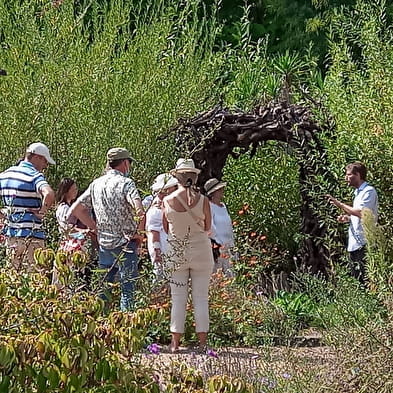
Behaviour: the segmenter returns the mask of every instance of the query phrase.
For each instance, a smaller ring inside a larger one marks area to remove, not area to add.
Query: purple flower
[[[275,381],[269,381],[268,388],[272,389],[276,387],[277,385]]]
[[[291,374],[285,372],[285,373],[282,374],[282,377],[286,379],[290,379],[291,378]]]
[[[160,348],[158,344],[154,343],[149,345],[148,345],[147,349],[150,353],[155,354],[159,354],[160,352]]]
[[[206,353],[209,356],[216,358],[218,358],[218,354],[213,350],[212,349],[208,349]]]
[[[260,382],[264,385],[265,385],[270,389],[272,389],[276,387],[277,385],[275,381],[268,379],[270,378],[262,377],[260,380]]]

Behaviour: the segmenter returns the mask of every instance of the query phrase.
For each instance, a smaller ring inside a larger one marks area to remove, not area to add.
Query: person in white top
[[[208,199],[198,191],[195,185],[200,171],[195,165],[193,159],[179,159],[171,174],[179,181],[178,190],[163,199],[164,210],[164,228],[168,234],[168,248],[163,261],[171,267],[171,274],[170,281],[172,305],[171,312],[171,323],[170,328],[172,336],[170,347],[171,352],[178,352],[181,336],[184,332],[189,288],[189,282],[191,282],[191,291],[194,308],[195,329],[199,342],[199,349],[205,352],[209,327],[209,305],[208,301],[210,278],[214,263],[210,240],[208,234],[211,228],[211,213]]]
[[[376,190],[366,180],[367,170],[363,163],[358,162],[347,164],[346,169],[345,179],[348,185],[355,188],[355,195],[352,206],[338,200],[330,195],[327,196],[330,202],[337,207],[342,210],[343,214],[338,215],[337,221],[343,223],[349,223],[348,238],[348,245],[347,249],[349,253],[350,263],[351,275],[357,279],[363,284],[365,283],[366,273],[366,240],[361,220],[362,216],[362,210],[366,208],[370,209],[376,222],[378,217],[378,198]]]
[[[232,222],[225,204],[222,201],[225,187],[227,183],[219,180],[215,178],[211,178],[205,183],[204,188],[206,195],[209,197],[212,216],[212,229],[211,238],[220,246],[219,255],[215,263],[214,272],[221,270],[226,277],[233,277],[233,272],[231,268],[231,248],[234,247],[234,236]],[[213,242],[213,247],[216,246]]]
[[[157,176],[151,187],[154,197],[146,213],[146,221],[145,228],[147,235],[148,252],[152,263],[156,281],[160,281],[165,278],[162,266],[162,253],[165,253],[167,249],[167,234],[164,229],[163,224],[163,218],[162,201],[164,197],[170,194],[177,189],[178,180],[171,175],[166,173],[164,173]]]

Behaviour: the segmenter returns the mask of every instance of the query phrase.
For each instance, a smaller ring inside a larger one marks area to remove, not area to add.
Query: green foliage
[[[354,278],[350,277],[347,270],[341,266],[335,266],[335,274],[332,280],[316,277],[306,274],[297,276],[299,288],[311,298],[314,303],[318,305],[315,310],[314,315],[314,320],[309,324],[327,329],[346,329],[356,327],[362,327],[371,321],[379,321],[381,324],[386,315],[386,309],[376,296],[368,291],[357,282]]]
[[[383,301],[390,297],[393,292],[392,272],[393,266],[393,244],[391,239],[386,236],[386,230],[382,227],[376,224],[372,212],[368,209],[364,209],[362,213],[362,224],[365,232],[368,245],[367,248],[367,275],[368,285],[371,291],[376,294],[377,297]]]
[[[48,3],[31,0],[27,2],[10,1],[0,5],[0,34],[2,45],[2,67],[7,70],[8,76],[0,78],[1,112],[0,128],[2,141],[8,148],[1,157],[0,165],[5,168],[23,154],[26,144],[40,139],[48,144],[58,164],[50,169],[49,179],[58,181],[64,175],[75,177],[82,188],[103,170],[106,148],[116,145],[127,146],[138,161],[132,173],[142,188],[147,187],[150,178],[173,164],[173,145],[170,140],[158,143],[155,138],[166,133],[179,117],[193,113],[203,106],[213,104],[217,86],[215,82],[221,67],[222,56],[211,51],[217,27],[212,14],[209,19],[203,16],[203,5],[197,1],[182,3],[171,1],[147,1],[144,11],[126,1],[115,1],[109,6],[102,2],[81,3],[78,7],[71,1]]]
[[[266,236],[270,243],[277,243],[292,251],[296,249],[298,243],[299,211],[300,200],[297,167],[294,158],[287,153],[285,146],[277,143],[270,143],[259,149],[255,157],[251,159],[246,155],[242,155],[236,160],[230,159],[225,169],[224,178],[228,183],[225,200],[233,220],[237,223],[235,227],[239,241],[238,246],[243,247],[242,239],[246,238],[253,232]],[[244,212],[243,205],[248,205],[248,210]],[[244,214],[239,214],[242,210]]]
[[[219,15],[220,20],[224,22],[223,30],[219,36],[220,40],[229,43],[235,47],[239,46],[242,40],[242,25],[245,15],[249,21],[250,36],[253,42],[263,39],[267,39],[267,54],[283,53],[287,50],[299,52],[304,54],[311,45],[313,53],[319,58],[319,64],[323,64],[328,48],[325,32],[329,29],[330,16],[342,7],[353,8],[356,0],[318,0],[314,1],[304,0],[252,0],[245,2],[241,0],[223,0]]]
[[[323,136],[330,164],[308,192],[318,198],[325,190],[341,188],[335,195],[349,202],[352,198],[340,182],[346,162],[359,159],[365,162],[380,195],[380,227],[364,216],[368,244],[368,288],[363,288],[340,266],[333,265],[331,278],[299,275],[292,292],[280,292],[271,300],[261,293],[260,280],[263,275],[294,268],[293,257],[299,243],[300,205],[297,162],[291,150],[279,143],[263,145],[252,160],[246,155],[228,161],[224,176],[228,182],[226,202],[237,224],[238,276],[229,281],[217,276],[211,286],[211,343],[215,345],[258,345],[270,343],[273,337],[293,337],[305,326],[323,328],[324,340],[337,348],[336,373],[321,383],[321,377],[307,380],[307,370],[296,380],[260,380],[252,386],[245,380],[226,375],[207,377],[182,365],[164,371],[167,392],[198,391],[202,392],[303,391],[391,392],[392,280],[392,214],[391,187],[392,145],[392,37],[383,2],[358,1],[354,12],[336,10],[313,20],[315,33],[330,22],[330,67],[324,80],[310,49],[305,56],[290,51],[267,57],[273,41],[253,41],[256,26],[249,17],[259,7],[240,9],[239,22],[232,33],[237,43],[231,48],[213,49],[220,31],[214,9],[206,18],[202,2],[147,1],[133,6],[131,2],[9,1],[0,3],[1,68],[7,69],[8,77],[0,76],[0,121],[3,149],[0,164],[6,168],[22,154],[27,143],[40,139],[49,144],[59,164],[47,173],[52,184],[65,174],[76,178],[82,187],[101,172],[106,148],[115,144],[129,147],[138,161],[132,173],[143,190],[154,176],[174,163],[172,134],[157,143],[157,137],[168,132],[178,118],[212,106],[220,96],[229,107],[251,109],[255,103],[279,97],[284,84],[291,89],[291,100],[298,101],[297,86],[308,88],[326,107],[316,116],[326,120],[326,108],[336,125],[336,131]],[[155,290],[147,273],[139,282],[138,309],[135,313],[106,312],[95,294],[77,291],[71,265],[83,267],[85,261],[77,254],[68,257],[47,249],[36,255],[41,274],[13,274],[9,269],[0,271],[0,392],[162,392],[153,369],[140,363],[140,353],[145,343],[168,342],[169,299],[168,292]],[[302,2],[271,1],[260,4],[276,14],[272,30],[284,28],[293,45],[303,45],[304,17],[301,24],[293,9]],[[329,223],[328,237],[336,234],[335,220],[321,198],[314,205]],[[63,276],[63,291],[49,284],[48,270],[55,261]],[[191,312],[187,313],[186,344],[195,339]],[[341,5],[340,1],[319,1],[320,8]],[[279,16],[293,12],[290,19],[283,24]],[[54,231],[53,217],[45,223]],[[304,15],[311,6],[298,8]]]
[[[273,299],[273,303],[280,307],[283,311],[289,318],[293,319],[296,324],[301,328],[308,327],[310,323],[314,318],[314,314],[317,307],[316,303],[305,293],[298,293],[282,291],[278,291]]]
[[[245,289],[232,280],[225,279],[220,275],[214,275],[210,291],[210,303],[211,331],[209,334],[210,340],[214,345],[231,345],[235,344],[240,345],[252,346],[270,343],[274,336],[285,337],[290,337],[297,334],[299,327],[293,320],[261,293],[249,288]]]
[[[326,138],[325,143],[328,148],[330,165],[339,178],[343,178],[344,167],[349,161],[359,160],[365,163],[369,171],[368,179],[375,185],[378,191],[380,204],[379,221],[386,225],[387,236],[390,237],[392,202],[389,195],[392,181],[391,171],[386,171],[392,164],[392,115],[391,110],[393,94],[392,89],[393,76],[391,67],[393,51],[391,31],[387,29],[386,16],[383,4],[359,1],[355,11],[336,15],[332,24],[330,40],[331,49],[330,51],[331,65],[324,84],[324,92],[328,108],[335,120],[337,130],[333,138]],[[350,196],[343,194],[344,200],[351,200]]]
[[[113,312],[104,318],[102,302],[94,296],[90,296],[84,291],[71,296],[51,285],[42,274],[14,274],[8,269],[1,271],[0,295],[2,307],[0,335],[0,366],[1,384],[8,387],[10,392],[20,392],[25,391],[26,380],[29,380],[29,389],[44,392],[58,391],[67,392],[77,392],[94,391],[100,387],[118,386],[117,391],[126,392],[139,385],[139,392],[152,392],[157,391],[147,370],[140,364],[138,369],[125,359],[132,359],[144,344],[145,328],[158,319],[159,312],[151,309],[141,309],[132,314]]]

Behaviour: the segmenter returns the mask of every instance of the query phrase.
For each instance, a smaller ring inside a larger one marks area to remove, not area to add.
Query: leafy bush
[[[275,143],[259,149],[255,157],[251,159],[246,155],[241,156],[236,160],[230,159],[225,169],[224,178],[228,183],[225,199],[232,218],[236,223],[237,246],[241,249],[250,233],[254,232],[266,236],[269,243],[276,243],[293,253],[295,252],[298,244],[299,216],[299,210],[295,209],[300,205],[300,199],[297,170],[294,168],[295,158],[285,152],[283,146]],[[285,194],[285,203],[281,198]]]
[[[363,326],[372,321],[380,321],[381,324],[386,316],[386,309],[376,296],[360,285],[358,281],[349,276],[348,270],[341,266],[335,266],[335,276],[331,279],[304,274],[298,274],[295,285],[313,301],[316,306],[314,312],[314,320],[309,323],[313,326],[321,327],[328,330],[337,328],[344,329],[351,328],[355,326]]]
[[[158,310],[148,309],[141,309],[133,314],[113,312],[104,318],[102,301],[82,291],[71,296],[59,291],[41,274],[14,274],[8,269],[0,272],[0,291],[2,310],[0,321],[0,371],[2,387],[9,392],[19,392],[26,391],[26,381],[29,381],[28,389],[42,392],[61,391],[67,392],[98,391],[106,386],[109,390],[116,385],[121,392],[130,391],[132,386],[139,386],[140,392],[154,392],[151,374],[141,366],[136,369],[131,362],[135,354],[141,349],[145,342],[146,329],[152,322],[160,319]]]
[[[386,2],[376,2],[358,1],[354,10],[350,12],[335,13],[331,26],[330,43],[330,66],[322,89],[323,99],[336,126],[335,135],[328,135],[324,142],[328,149],[330,165],[339,180],[343,178],[345,165],[349,162],[357,160],[364,162],[369,170],[368,180],[375,185],[378,192],[380,205],[379,220],[385,227],[387,238],[391,237],[392,219],[392,202],[390,195],[392,180],[391,172],[385,169],[392,167],[392,145],[391,140],[393,119],[391,110],[393,95],[392,87],[393,75],[391,66],[393,53],[392,36],[386,20]],[[353,198],[343,186],[340,197],[349,201]]]
[[[292,320],[294,321],[295,325],[299,327],[299,329],[309,327],[310,322],[314,320],[314,314],[317,306],[313,300],[305,293],[299,293],[282,291],[278,291],[273,299],[273,303],[280,307],[285,314]]]
[[[147,1],[142,8],[130,1],[104,2],[80,2],[64,1],[45,3],[30,0],[26,2],[10,1],[0,5],[0,33],[2,49],[2,67],[6,69],[8,76],[0,78],[1,112],[0,126],[2,142],[8,148],[0,158],[0,167],[7,167],[23,154],[27,144],[39,139],[48,144],[58,164],[47,172],[50,182],[54,184],[65,175],[76,179],[82,188],[103,171],[106,150],[116,144],[129,147],[138,163],[132,168],[133,175],[141,189],[146,189],[157,173],[173,166],[174,145],[172,135],[166,140],[157,141],[157,137],[167,133],[179,117],[191,114],[205,106],[213,105],[217,90],[216,80],[221,70],[223,55],[211,51],[218,27],[213,14],[203,17],[203,4],[197,0],[184,3],[173,1]]]

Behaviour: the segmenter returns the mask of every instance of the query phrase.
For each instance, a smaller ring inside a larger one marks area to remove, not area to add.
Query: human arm
[[[91,185],[86,190],[70,207],[66,216],[66,220],[69,222],[70,218],[73,216],[78,219],[91,231],[96,232],[96,222],[93,218],[91,214],[92,205],[91,196]]]
[[[133,180],[128,179],[124,186],[123,192],[125,196],[127,203],[131,206],[135,213],[133,218],[137,224],[137,231],[138,237],[142,237],[139,235],[144,231],[145,225],[145,213],[141,199],[138,191]]]
[[[169,225],[166,213],[166,206],[167,202],[166,198],[164,198],[163,203],[163,214],[162,218],[163,228],[166,233],[170,232],[169,231]]]
[[[55,198],[55,194],[52,188],[46,182],[42,182],[45,184],[38,188],[38,191],[41,196],[41,207],[39,208],[34,208],[28,209],[28,211],[34,214],[37,218],[42,219],[47,212],[52,206],[54,204]]]
[[[135,210],[136,216],[135,218],[137,222],[137,230],[133,237],[133,239],[137,241],[139,247],[142,242],[144,237],[145,223],[145,213],[143,207],[142,202],[140,198],[137,198],[133,200],[133,205]]]
[[[88,229],[89,230],[95,232],[96,230],[96,224],[95,220],[91,217],[90,210],[85,204],[78,199],[71,206],[66,216],[67,221],[71,216],[73,216],[80,220]]]
[[[212,224],[212,217],[210,205],[208,198],[204,196],[200,196],[204,198],[203,205],[203,209],[205,217],[204,224],[204,228],[206,232],[209,232],[211,230]]]
[[[142,202],[140,198],[138,198],[133,201],[136,214],[138,222],[138,231],[143,231],[145,227],[145,213]]]
[[[154,255],[154,261],[152,262],[160,262],[162,261],[162,257],[161,252],[162,252],[161,247],[160,236],[160,232],[153,230],[149,233],[151,233],[152,247],[153,245]]]
[[[47,211],[51,208],[54,203],[55,199],[55,194],[53,190],[49,185],[45,185],[39,189],[39,191],[42,197],[42,206],[39,211],[39,212],[42,216],[46,214]]]
[[[78,233],[86,234],[90,230],[85,227],[81,228],[77,226],[78,222],[77,216],[69,215],[70,206],[64,202],[59,204],[56,210],[56,218],[61,232],[67,235]]]
[[[338,221],[341,222],[345,222],[349,221],[349,216],[353,215],[358,217],[361,218],[361,214],[362,210],[353,208],[352,206],[344,203],[340,201],[332,196],[328,194],[326,196],[330,202],[332,204],[344,211],[345,215],[341,215],[338,217]]]
[[[148,232],[149,249],[153,248],[154,253],[152,257],[153,262],[160,262],[161,260],[162,243],[161,242],[161,235],[163,227],[163,212],[161,208],[154,203],[149,209],[146,214],[146,229],[149,233]]]

